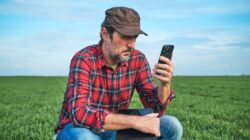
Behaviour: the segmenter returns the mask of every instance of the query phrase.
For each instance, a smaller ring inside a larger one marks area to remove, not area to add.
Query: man
[[[75,54],[71,61],[69,77],[58,125],[55,130],[58,140],[67,139],[81,139],[88,140],[115,139],[116,131],[121,129],[132,128],[145,133],[150,133],[155,135],[160,139],[180,139],[182,134],[182,126],[176,118],[171,116],[163,115],[173,96],[174,92],[170,89],[173,70],[173,65],[170,60],[164,57],[159,58],[167,64],[156,64],[152,75],[150,70],[149,65],[144,54],[135,49],[136,38],[140,34],[148,35],[140,29],[140,18],[137,12],[133,9],[125,7],[114,7],[105,11],[106,16],[101,27],[101,41],[96,45],[92,45],[85,48]],[[116,113],[120,110],[128,108],[135,88],[136,89],[145,108],[153,108],[154,113],[144,116],[124,115]],[[156,86],[152,80],[152,76],[160,81],[160,85]]]

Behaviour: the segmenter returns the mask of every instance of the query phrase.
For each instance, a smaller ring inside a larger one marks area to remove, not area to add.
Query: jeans
[[[99,133],[95,133],[89,129],[85,128],[77,128],[72,125],[72,123],[68,124],[67,124],[62,131],[58,134],[57,139],[58,140],[115,140],[116,138],[116,131],[107,131]],[[159,139],[157,140],[180,140],[183,132],[183,128],[181,124],[178,119],[172,116],[166,115],[162,115],[164,116],[160,117],[160,128],[161,136],[157,138]]]

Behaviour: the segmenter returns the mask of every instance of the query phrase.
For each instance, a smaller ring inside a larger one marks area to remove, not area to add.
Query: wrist
[[[159,99],[161,103],[165,103],[165,102],[170,94],[171,88],[170,82],[169,84],[161,85],[163,84],[160,85],[158,89],[158,93]]]
[[[160,83],[160,87],[163,88],[170,88],[170,84],[171,86],[170,82],[168,83]]]
[[[139,130],[139,129],[141,125],[141,122],[140,124],[142,117],[140,116],[133,116],[133,119],[130,120],[132,120],[131,123],[131,127],[137,130]]]

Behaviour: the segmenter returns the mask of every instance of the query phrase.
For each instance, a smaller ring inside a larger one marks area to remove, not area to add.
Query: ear
[[[101,30],[101,35],[103,40],[106,41],[107,41],[107,40],[109,37],[109,35],[105,27],[102,27]]]

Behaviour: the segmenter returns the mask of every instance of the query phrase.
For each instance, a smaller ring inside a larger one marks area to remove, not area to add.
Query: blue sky
[[[88,0],[90,1],[80,0],[2,0],[0,2],[0,75],[68,75],[70,60],[75,52],[88,45],[97,43],[99,40],[100,25],[104,18],[104,13],[106,9],[115,6],[125,6],[133,8],[138,11],[141,17],[141,25],[143,30],[149,34],[149,36],[139,36],[136,48],[145,53],[152,68],[157,61],[163,44],[174,44],[175,48],[173,56],[173,62],[175,66],[175,75],[233,75],[250,74],[250,0],[195,0],[191,1],[181,0],[172,1],[168,0],[160,0],[156,1],[148,0],[124,0],[120,1],[116,0]]]

